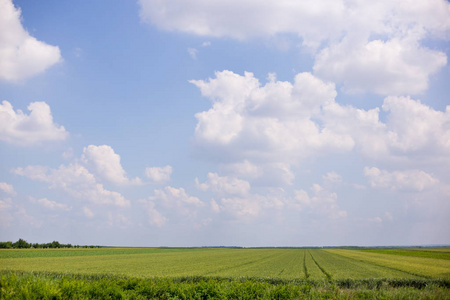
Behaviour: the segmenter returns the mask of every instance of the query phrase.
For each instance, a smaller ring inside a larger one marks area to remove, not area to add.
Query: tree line
[[[50,243],[29,243],[22,239],[17,240],[19,241],[14,242],[14,243],[10,241],[4,242],[0,242],[0,248],[5,249],[13,249],[34,248],[98,248],[101,246],[87,245],[82,245],[62,244],[57,241],[54,241]]]

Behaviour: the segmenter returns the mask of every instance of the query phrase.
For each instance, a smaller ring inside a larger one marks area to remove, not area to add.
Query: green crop
[[[353,261],[357,261],[367,265],[371,265],[375,266],[403,272],[407,274],[424,278],[450,278],[450,261],[445,259],[440,259],[419,257],[394,255],[381,253],[377,253],[355,250],[329,249],[325,251],[330,255],[343,256]],[[407,278],[406,274],[404,277]]]
[[[396,255],[356,250],[332,249],[275,249],[271,248],[255,249],[211,248],[101,248],[99,249],[48,249],[0,250],[0,270],[11,270],[35,272],[51,272],[77,274],[107,274],[150,278],[161,277],[203,276],[212,277],[283,279],[337,280],[354,279],[409,279],[450,278],[450,260]]]

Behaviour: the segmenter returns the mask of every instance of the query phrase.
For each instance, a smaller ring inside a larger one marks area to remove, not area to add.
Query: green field
[[[212,284],[217,288],[224,289],[229,292],[237,288],[249,288],[247,281],[270,294],[281,287],[294,292],[296,297],[304,293],[305,283],[309,286],[308,292],[327,293],[337,288],[342,295],[352,295],[351,291],[360,291],[355,294],[356,299],[364,291],[371,293],[378,291],[375,295],[382,295],[381,290],[389,291],[391,296],[402,290],[401,295],[414,291],[415,298],[438,293],[440,298],[450,299],[449,293],[450,281],[450,252],[448,248],[437,251],[422,249],[376,249],[362,250],[334,249],[212,248],[109,248],[79,249],[16,249],[0,250],[0,268],[2,276],[2,291],[1,298],[8,298],[4,292],[8,287],[14,290],[14,282],[39,278],[44,286],[59,285],[68,278],[75,282],[86,281],[85,285],[94,284],[93,278],[108,280],[109,285],[118,285],[118,291],[124,288],[118,283],[133,279],[148,284],[158,282],[173,287],[186,285],[192,288],[202,282]],[[61,291],[61,287],[52,289]]]

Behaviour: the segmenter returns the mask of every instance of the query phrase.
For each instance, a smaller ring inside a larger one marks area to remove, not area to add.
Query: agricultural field
[[[228,298],[239,289],[261,291],[257,298],[273,298],[276,293],[283,291],[287,298],[305,295],[322,297],[326,294],[330,294],[332,298],[357,298],[364,294],[373,295],[413,295],[411,298],[431,298],[450,299],[450,249],[444,248],[438,251],[423,249],[366,249],[362,250],[334,249],[212,248],[96,248],[94,249],[17,249],[0,251],[0,298],[7,299],[8,295],[17,296],[13,293],[19,286],[34,289],[33,284],[39,284],[63,296],[63,284],[86,287],[104,282],[105,287],[114,286],[115,291],[125,297],[131,293],[123,287],[130,285],[130,280],[141,289],[150,284],[153,291],[163,292],[158,286],[162,285],[173,291],[184,290],[191,299],[201,286],[220,297]],[[167,297],[176,299],[174,295],[183,298],[180,294],[170,292]],[[152,294],[152,297],[161,298],[161,294]],[[87,294],[81,294],[80,298],[91,297]],[[144,294],[144,298],[149,298],[149,294]]]

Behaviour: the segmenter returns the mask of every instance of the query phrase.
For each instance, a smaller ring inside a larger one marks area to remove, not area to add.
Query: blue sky
[[[384,1],[184,1],[59,1],[45,2],[0,0],[0,133],[0,240],[25,239],[30,242],[59,241],[63,243],[129,246],[203,246],[208,245],[279,246],[450,244],[450,103],[449,99],[450,3],[444,0]]]

